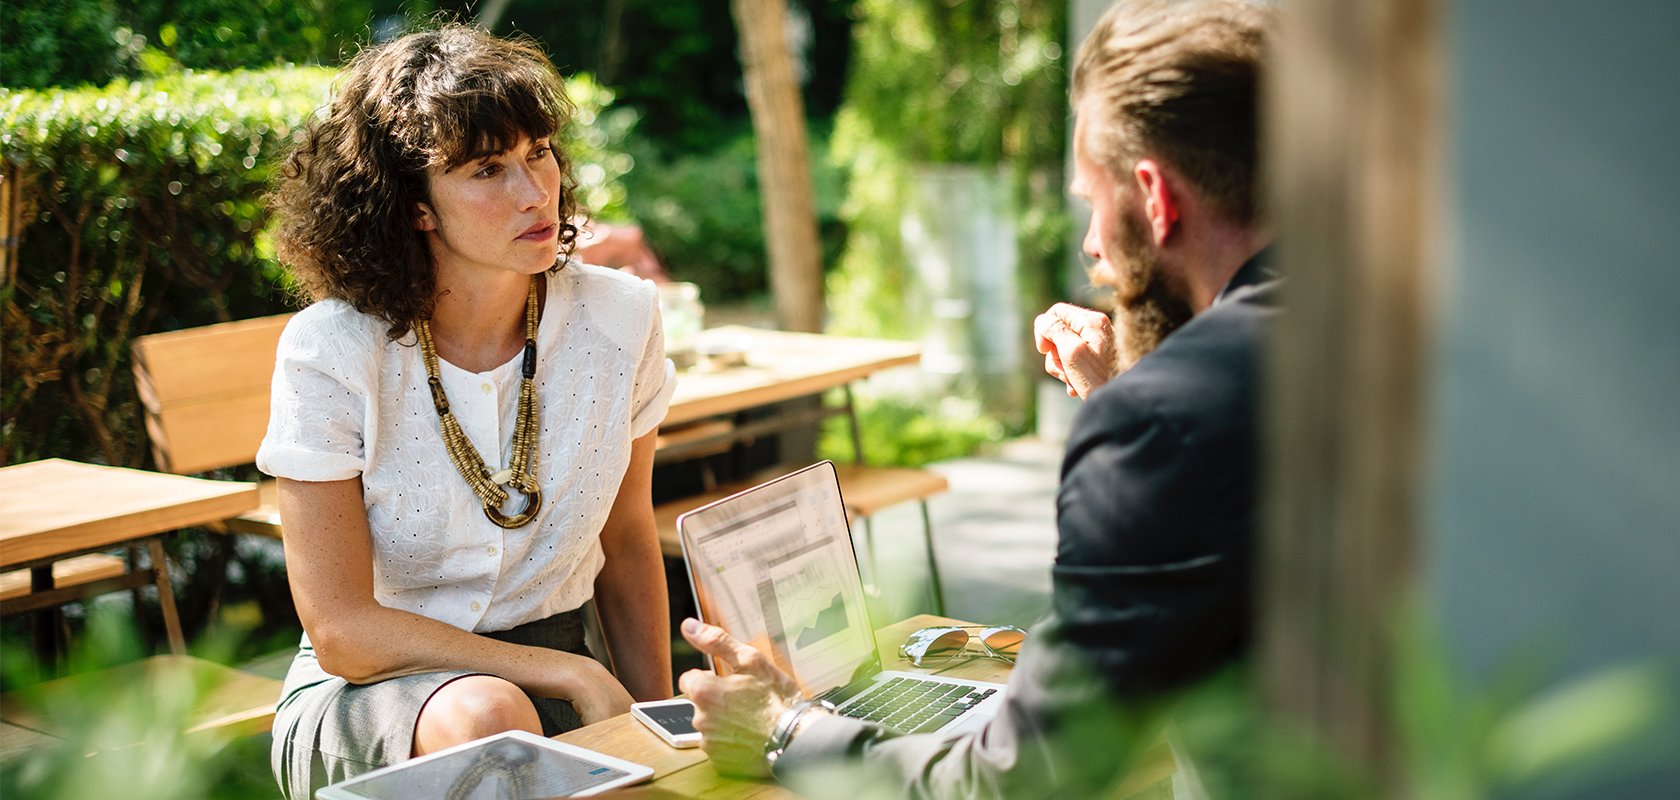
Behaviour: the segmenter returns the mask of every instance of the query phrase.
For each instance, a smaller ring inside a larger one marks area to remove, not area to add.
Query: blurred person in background
[[[1074,193],[1091,201],[1091,221],[1084,243],[1094,282],[1114,288],[1131,367],[1122,373],[1107,315],[1055,307],[1034,324],[1047,369],[1085,400],[1068,441],[1058,496],[1058,538],[1050,615],[1032,630],[1010,677],[1004,711],[984,729],[960,734],[903,735],[841,715],[805,696],[766,657],[717,628],[686,619],[683,634],[734,674],[690,671],[678,686],[695,701],[703,745],[721,772],[774,776],[813,796],[871,796],[871,792],[918,797],[1091,797],[1113,788],[1139,747],[1155,735],[1160,702],[1242,658],[1250,641],[1252,549],[1256,521],[1258,360],[1264,331],[1275,312],[1276,283],[1262,262],[1269,237],[1258,215],[1256,94],[1272,11],[1265,5],[1216,0],[1205,2],[1127,2],[1110,8],[1080,49],[1070,94],[1076,116]]]
[[[328,109],[313,121],[284,166],[275,193],[279,252],[313,302],[290,321],[279,344],[269,427],[256,463],[278,479],[289,581],[305,634],[285,681],[274,724],[273,768],[285,794],[311,798],[316,786],[514,728],[549,735],[627,712],[631,702],[671,696],[669,614],[650,493],[654,438],[674,386],[652,283],[570,258],[578,234],[570,162],[553,143],[573,112],[548,58],[527,39],[499,39],[468,26],[450,25],[371,47],[352,60]],[[617,678],[584,647],[582,605],[594,598]]]
[[[672,280],[668,270],[648,241],[642,228],[634,224],[612,224],[595,221],[585,221],[578,237],[576,256],[587,263],[618,268],[638,277],[660,283],[668,283]]]

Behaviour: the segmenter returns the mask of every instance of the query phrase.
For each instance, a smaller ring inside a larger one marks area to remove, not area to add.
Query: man
[[[682,631],[693,644],[734,669],[727,677],[691,670],[678,684],[697,704],[695,724],[715,765],[724,772],[774,775],[808,794],[867,796],[870,781],[886,793],[925,797],[1018,796],[1096,796],[1120,778],[1161,700],[1237,659],[1250,632],[1251,547],[1255,523],[1257,355],[1276,287],[1256,258],[1268,239],[1257,219],[1255,94],[1269,12],[1265,6],[1219,1],[1116,5],[1081,47],[1073,78],[1075,173],[1072,190],[1090,200],[1092,215],[1083,250],[1096,260],[1092,281],[1113,287],[1123,330],[1118,347],[1106,316],[1070,306],[1054,307],[1034,324],[1047,369],[1085,400],[1067,445],[1058,497],[1058,542],[1050,616],[1031,633],[1012,674],[1003,713],[980,731],[958,735],[901,736],[813,705],[765,657],[714,628],[687,619]],[[1120,374],[1117,348],[1136,364]],[[845,779],[810,778],[843,768]]]

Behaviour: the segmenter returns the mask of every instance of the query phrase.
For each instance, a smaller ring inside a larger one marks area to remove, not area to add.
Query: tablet
[[[422,797],[443,800],[499,800],[506,797],[539,798],[592,795],[649,779],[654,771],[649,767],[521,731],[511,731],[464,744],[367,773],[317,791],[316,800],[411,800]]]

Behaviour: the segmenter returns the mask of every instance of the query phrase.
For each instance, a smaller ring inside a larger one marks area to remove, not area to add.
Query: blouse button
[[[473,612],[478,612],[481,608],[481,603],[475,601],[470,604],[470,610]]]
[[[492,556],[496,554],[496,546],[486,546],[486,553]]]
[[[490,394],[493,388],[491,384],[486,382],[481,385],[482,392],[486,394]]]

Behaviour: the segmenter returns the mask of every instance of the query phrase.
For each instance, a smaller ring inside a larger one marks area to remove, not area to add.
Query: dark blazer
[[[1147,743],[1155,702],[1233,662],[1246,648],[1251,628],[1252,547],[1256,522],[1258,369],[1264,329],[1275,314],[1276,284],[1257,257],[1243,266],[1211,307],[1168,337],[1157,350],[1092,394],[1076,419],[1065,454],[1057,500],[1059,538],[1050,615],[1033,629],[1010,680],[1005,709],[987,728],[964,735],[895,736],[877,726],[842,718],[817,719],[795,738],[776,765],[777,777],[811,796],[873,796],[858,783],[878,782],[880,791],[912,797],[1086,797],[1098,795],[1125,774],[1128,745]],[[846,770],[843,782],[823,777],[825,764]]]

